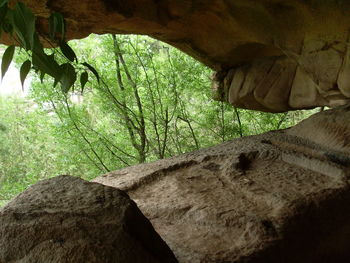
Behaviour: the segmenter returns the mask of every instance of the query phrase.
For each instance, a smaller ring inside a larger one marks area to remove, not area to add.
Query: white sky
[[[23,92],[20,80],[19,71],[12,64],[4,77],[1,81],[0,86],[0,95],[14,95],[25,96],[27,92],[28,88],[28,84],[29,82],[30,81],[26,80],[25,85],[25,92]]]
[[[23,92],[22,87],[20,80],[20,76],[19,71],[14,65],[12,62],[6,74],[2,80],[1,78],[0,85],[0,95],[14,95],[23,96],[27,95],[30,82],[29,75],[28,78],[25,82],[24,89],[25,92]],[[1,60],[3,53],[5,49],[2,45],[0,48],[0,66],[1,64]]]

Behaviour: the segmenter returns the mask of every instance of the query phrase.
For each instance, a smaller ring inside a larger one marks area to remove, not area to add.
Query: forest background
[[[153,161],[196,150],[240,137],[290,127],[316,111],[297,111],[278,114],[265,113],[234,108],[226,103],[214,101],[211,86],[212,71],[192,58],[166,44],[144,36],[106,35],[102,36],[92,35],[85,40],[69,41],[79,57],[86,61],[98,71],[99,82],[90,79],[83,73],[80,78],[81,83],[86,83],[82,89],[79,83],[67,94],[49,78],[44,76],[31,75],[29,89],[25,97],[14,94],[0,96],[0,206],[39,180],[63,174],[69,174],[89,180],[107,172],[140,163]],[[17,51],[15,64],[19,67],[27,58],[25,52]]]

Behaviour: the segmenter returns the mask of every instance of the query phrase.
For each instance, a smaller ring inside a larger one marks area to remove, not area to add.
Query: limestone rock
[[[154,230],[151,224],[143,215],[132,200],[123,192],[117,189],[84,181],[78,178],[67,176],[60,176],[55,178],[39,182],[15,198],[6,206],[0,210],[0,263],[39,263],[68,262],[72,263],[93,262],[129,263],[146,262],[162,263],[178,262],[165,243]]]
[[[347,103],[350,99],[350,53],[349,49],[350,15],[350,2],[346,0],[303,1],[299,0],[179,0],[175,1],[169,0],[80,0],[24,0],[38,16],[37,27],[44,34],[48,33],[48,23],[47,19],[52,12],[61,12],[67,20],[68,32],[68,39],[82,38],[92,33],[102,34],[109,33],[130,33],[145,34],[166,42],[184,51],[217,71],[221,77],[218,79],[221,89],[230,89],[230,103],[239,107],[275,112],[320,106],[335,106]],[[226,79],[232,80],[232,71],[236,72],[232,83]],[[3,35],[2,42],[7,42]]]
[[[169,159],[127,168],[101,176],[94,181],[125,190],[138,205],[143,213],[149,218],[157,231],[168,244],[181,263],[208,263],[237,262],[254,263],[260,262],[279,263],[324,263],[347,262],[350,256],[349,238],[350,234],[350,191],[349,187],[350,159],[349,122],[350,106],[317,114],[290,129],[237,139],[217,146],[197,151]]]

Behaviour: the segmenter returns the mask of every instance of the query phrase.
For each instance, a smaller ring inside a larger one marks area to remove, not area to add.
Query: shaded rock
[[[17,262],[35,263],[64,262],[76,263],[87,262],[115,263],[160,262],[178,262],[165,243],[154,230],[151,224],[143,215],[132,200],[123,192],[114,188],[84,181],[76,177],[60,176],[55,178],[39,182],[18,196],[0,211],[0,263]]]
[[[294,109],[310,108],[320,106],[338,106],[350,101],[350,51],[349,47],[350,17],[350,2],[346,0],[303,1],[299,0],[203,0],[199,1],[187,0],[172,1],[168,0],[80,0],[23,0],[38,16],[37,27],[43,35],[48,34],[48,18],[52,12],[61,12],[67,20],[67,39],[83,38],[91,33],[103,34],[107,33],[138,34],[148,35],[168,43],[182,50],[217,71],[220,77],[215,80],[218,84],[219,95],[226,94],[221,99],[239,107],[272,112],[278,112]],[[9,39],[3,33],[1,42],[10,44]]]
[[[223,144],[176,157],[147,164],[143,164],[113,172],[100,177],[94,181],[126,190],[143,212],[150,220],[157,231],[169,245],[181,263],[263,262],[276,263],[322,263],[347,262],[350,255],[350,210],[349,167],[350,147],[343,135],[350,133],[349,118],[350,107],[345,107],[317,114],[290,129],[237,139]]]
[[[323,147],[323,152],[338,152],[339,154],[348,155],[350,152],[350,104],[340,107],[314,115],[287,131],[287,133],[293,136],[297,136],[305,139],[312,143],[319,145]],[[321,153],[322,149],[316,149]]]

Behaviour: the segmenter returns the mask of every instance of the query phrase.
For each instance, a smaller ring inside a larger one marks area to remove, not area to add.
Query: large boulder
[[[83,38],[91,33],[127,33],[146,34],[171,44],[206,64],[218,72],[215,79],[215,87],[218,91],[218,98],[240,107],[275,112],[320,106],[333,106],[342,104],[350,100],[350,52],[349,48],[350,16],[350,2],[346,0],[228,0],[203,0],[199,1],[187,0],[113,0],[55,0],[24,0],[34,11],[38,18],[37,25],[42,34],[48,33],[48,16],[53,12],[60,12],[66,17],[68,28],[67,39]],[[1,42],[6,42],[4,34]],[[16,0],[10,0],[11,6]]]
[[[78,178],[67,176],[60,176],[55,178],[39,182],[15,198],[6,206],[0,210],[0,263],[60,263],[64,262],[75,263],[89,262],[94,263],[166,263],[177,262],[173,254],[165,243],[154,230],[151,224],[143,215],[132,200],[123,192],[114,188],[84,181]]]
[[[240,262],[251,263],[263,262],[276,263],[321,263],[348,262],[350,257],[350,190],[349,186],[350,174],[350,106],[317,114],[290,129],[235,140],[216,146],[169,159],[127,168],[98,177],[94,181],[125,190],[136,202],[142,211],[150,220],[157,231],[169,245],[181,263],[220,263],[225,262],[236,263]]]

